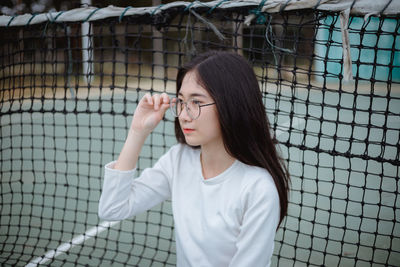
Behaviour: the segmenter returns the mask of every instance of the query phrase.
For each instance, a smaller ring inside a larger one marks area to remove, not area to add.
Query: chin
[[[185,137],[185,140],[188,145],[195,147],[201,146],[201,143],[197,141],[190,138]]]

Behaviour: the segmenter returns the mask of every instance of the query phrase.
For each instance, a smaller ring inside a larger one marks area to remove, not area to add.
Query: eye
[[[199,105],[201,102],[199,100],[193,99],[190,101],[194,104]]]

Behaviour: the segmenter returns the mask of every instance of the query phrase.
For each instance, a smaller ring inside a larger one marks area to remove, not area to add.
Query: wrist
[[[132,128],[129,130],[128,137],[129,139],[133,139],[138,141],[141,140],[144,142],[147,137],[150,134],[143,131],[139,131]]]

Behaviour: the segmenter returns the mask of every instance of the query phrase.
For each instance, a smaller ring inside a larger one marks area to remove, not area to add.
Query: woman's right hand
[[[146,93],[140,101],[134,113],[133,118],[131,125],[131,130],[137,133],[145,134],[146,135],[150,134],[162,119],[166,111],[170,105],[170,101],[169,97],[166,93],[150,95],[150,93]]]

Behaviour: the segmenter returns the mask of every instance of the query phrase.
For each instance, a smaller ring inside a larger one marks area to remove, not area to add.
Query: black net
[[[168,201],[130,220],[112,223],[99,221],[97,212],[105,163],[117,158],[125,139],[135,107],[145,92],[165,92],[174,95],[177,69],[195,54],[211,49],[230,50],[242,54],[253,65],[263,93],[266,110],[283,155],[287,159],[292,181],[292,188],[288,215],[277,232],[272,266],[398,266],[400,259],[399,137],[400,131],[400,16],[350,17],[348,31],[354,81],[344,81],[345,68],[339,14],[312,10],[287,11],[271,14],[261,14],[247,27],[243,20],[256,6],[233,8],[188,8],[179,5],[159,13],[115,17],[89,22],[52,22],[16,27],[0,27],[0,177],[0,264],[4,266],[36,265],[145,266],[173,266],[176,262],[171,205]],[[139,170],[152,165],[175,142],[173,116],[168,112],[166,117],[146,141],[138,165]]]

